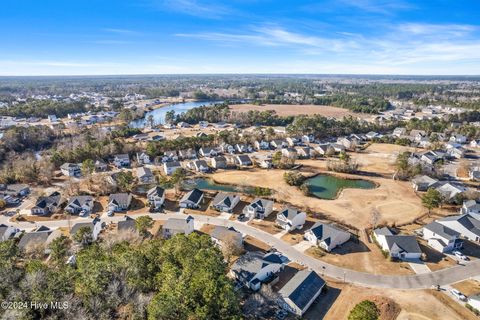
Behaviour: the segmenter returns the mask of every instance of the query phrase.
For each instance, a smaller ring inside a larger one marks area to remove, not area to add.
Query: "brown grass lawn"
[[[288,233],[282,236],[281,239],[282,240],[293,246],[299,243],[303,240],[303,233],[297,232],[293,232],[295,233]]]
[[[311,105],[282,105],[268,104],[262,105],[242,104],[237,105],[230,105],[230,109],[235,112],[246,112],[252,110],[260,111],[273,110],[280,116],[303,115],[311,115],[318,114],[327,117],[343,118],[345,116],[350,116],[363,118],[367,118],[371,117],[371,115],[356,113],[351,112],[347,109],[329,106]]]
[[[475,295],[476,294],[480,293],[480,284],[478,281],[471,279],[473,280],[465,280],[452,285],[452,287],[453,287],[461,292],[467,296]]]
[[[425,240],[418,238],[418,240],[421,250],[426,256],[425,264],[427,265],[430,270],[435,271],[446,268],[456,265],[456,261],[450,258],[438,251],[428,246],[427,242]]]
[[[247,235],[244,239],[244,249],[247,251],[263,251],[265,252],[270,250],[271,248],[269,245],[253,237]]]

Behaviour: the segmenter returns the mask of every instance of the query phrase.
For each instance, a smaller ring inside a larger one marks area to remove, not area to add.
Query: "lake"
[[[357,179],[347,179],[334,176],[330,175],[319,175],[306,180],[309,190],[313,196],[323,199],[335,199],[340,191],[346,188],[369,189],[376,188],[376,184],[372,182],[367,180]]]
[[[241,193],[254,194],[255,190],[251,187],[244,187],[225,184],[216,184],[213,180],[204,178],[194,178],[196,179],[185,180],[183,187],[188,190],[195,188],[202,190],[207,190],[227,192],[237,192]]]
[[[146,126],[148,117],[151,115],[153,116],[154,124],[156,125],[165,123],[165,116],[168,111],[174,110],[176,114],[182,113],[194,108],[202,106],[208,106],[212,105],[216,103],[220,103],[223,101],[194,101],[196,102],[191,102],[177,103],[158,108],[151,111],[146,112],[143,118],[138,119],[130,122],[129,126],[133,128],[143,128]]]

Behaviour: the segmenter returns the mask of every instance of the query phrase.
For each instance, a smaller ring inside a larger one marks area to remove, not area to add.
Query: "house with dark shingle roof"
[[[279,211],[277,215],[276,224],[283,228],[284,230],[289,231],[302,228],[305,222],[306,218],[306,213],[291,207],[286,207]]]
[[[284,265],[280,263],[270,262],[264,260],[264,254],[258,251],[254,251],[252,252],[248,252],[236,260],[231,269],[230,272],[234,278],[248,288],[255,291],[260,290],[261,284],[276,276],[284,267]]]
[[[256,198],[248,205],[243,209],[243,212],[247,218],[252,219],[263,219],[266,217],[268,217],[273,210],[273,206],[274,202],[271,200],[259,198]]]
[[[146,167],[140,167],[136,168],[136,175],[140,184],[151,184],[156,182],[155,176],[154,175],[150,169]]]
[[[305,232],[305,239],[313,244],[321,247],[325,250],[329,252],[338,246],[346,242],[350,239],[350,233],[341,229],[334,225],[318,222],[312,226],[312,228]]]
[[[183,196],[178,205],[182,208],[186,208],[195,209],[199,208],[202,201],[204,197],[204,193],[200,190],[195,188],[187,193]]]
[[[92,196],[84,195],[86,196],[78,196],[72,197],[68,203],[65,208],[65,212],[66,211],[73,215],[79,215],[86,216],[92,213],[92,211],[94,207],[94,200]]]
[[[219,192],[212,201],[211,205],[213,209],[223,212],[232,213],[234,208],[238,204],[240,200],[240,196],[236,194],[226,194],[228,193]]]
[[[243,248],[243,235],[232,227],[227,228],[223,226],[216,226],[213,230],[210,235],[212,239],[215,243],[221,247],[225,245],[231,246],[232,245],[239,250]]]
[[[0,224],[0,242],[2,241],[6,241],[14,237],[20,231],[18,228],[11,226],[6,225],[4,224]]]
[[[468,214],[462,214],[464,215],[459,215],[447,217],[437,220],[437,222],[461,234],[461,236],[471,241],[480,242],[480,221],[476,219],[472,216]]]
[[[136,230],[136,220],[128,216],[125,216],[123,220],[119,221],[117,224],[117,231],[120,232],[135,232]]]
[[[251,166],[253,163],[249,155],[242,154],[244,155],[236,155],[235,158],[235,163],[241,166]]]
[[[118,154],[114,156],[113,163],[117,168],[128,167],[130,166],[130,159],[128,154]]]
[[[194,231],[194,219],[192,216],[188,216],[185,218],[169,218],[165,223],[162,228],[162,232],[163,238],[167,239],[172,237],[178,234],[182,234],[187,235]]]
[[[318,274],[311,270],[304,269],[297,272],[279,291],[280,299],[279,303],[282,308],[301,317],[304,314],[317,298],[320,294],[326,283]]]
[[[463,243],[460,238],[460,233],[446,226],[434,221],[431,223],[424,226],[422,231],[423,235],[423,239],[427,240],[429,245],[436,250],[442,252],[448,252],[462,247]]]
[[[375,237],[383,250],[389,253],[390,257],[395,258],[402,259],[418,259],[422,256],[422,252],[415,236],[411,235],[380,235]]]
[[[90,229],[91,231],[92,238],[94,241],[97,240],[100,233],[103,229],[105,226],[105,222],[102,222],[100,219],[96,218],[89,222],[80,222],[73,225],[70,231],[70,235],[73,237],[80,229],[85,227]]]
[[[48,196],[43,196],[38,198],[35,204],[36,205],[31,208],[31,214],[34,215],[44,215],[51,214],[57,212],[60,208],[61,203],[62,205],[62,200],[61,196],[59,192],[56,191],[54,192]]]
[[[117,193],[109,195],[109,199],[108,206],[108,210],[115,212],[126,211],[130,206],[132,199],[132,195],[129,193]]]
[[[40,247],[45,245],[49,237],[52,232],[49,228],[44,226],[40,226],[31,232],[25,233],[21,236],[20,240],[18,243],[18,247],[23,250],[28,250],[35,247]]]
[[[162,208],[161,207],[163,206],[165,199],[165,190],[159,186],[155,186],[147,191],[147,198],[149,203],[153,208],[157,210]]]

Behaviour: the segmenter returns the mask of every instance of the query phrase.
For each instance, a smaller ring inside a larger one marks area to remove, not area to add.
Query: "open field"
[[[280,116],[308,115],[312,115],[317,114],[327,117],[342,118],[346,116],[350,116],[362,118],[368,118],[372,115],[351,112],[347,109],[340,108],[331,106],[311,105],[284,105],[266,104],[262,105],[244,104],[238,104],[236,105],[229,105],[230,109],[235,112],[246,112],[252,110],[260,111],[273,110]]]
[[[353,175],[337,174],[344,177],[353,178],[367,179],[377,183],[378,187],[370,190],[358,189],[344,189],[336,200],[326,200],[305,196],[298,188],[287,185],[283,179],[284,170],[268,170],[256,169],[244,170],[241,175],[235,171],[226,171],[214,173],[211,178],[220,183],[265,187],[275,190],[276,200],[280,202],[287,202],[304,209],[343,223],[361,228],[369,227],[372,209],[378,210],[381,216],[379,224],[401,224],[408,223],[427,212],[422,206],[420,198],[416,195],[409,182],[396,181],[377,174],[377,169],[381,174],[392,176],[394,171],[393,166],[396,156],[392,155],[387,159],[381,155],[383,150],[387,155],[387,148],[394,152],[401,152],[405,147],[391,145],[379,146],[375,144],[368,148],[366,153],[352,155],[353,158],[360,159],[367,164],[360,169],[366,174],[359,175]],[[318,160],[303,160],[298,162],[304,166],[299,170],[306,175],[312,175],[320,173],[326,173],[326,161]]]
[[[382,313],[380,319],[415,320],[431,320],[444,319],[455,320],[476,319],[474,315],[465,308],[461,306],[443,293],[430,290],[417,290],[413,291],[386,289],[377,289],[363,288],[335,283],[329,282],[329,290],[324,298],[314,305],[305,315],[305,319],[320,319],[319,315],[324,314],[326,309],[328,310],[324,318],[326,320],[347,319],[350,311],[356,304],[364,300],[371,300],[381,304]],[[329,295],[334,296],[329,298]]]

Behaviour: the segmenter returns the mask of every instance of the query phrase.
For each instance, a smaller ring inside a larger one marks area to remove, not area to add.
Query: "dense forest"
[[[93,242],[86,230],[81,228],[71,240],[64,236],[58,237],[48,245],[49,259],[45,259],[45,248],[31,248],[26,251],[20,251],[13,240],[0,242],[0,300],[12,302],[28,302],[33,301],[39,305],[47,303],[48,308],[16,307],[0,309],[0,317],[7,319],[171,319],[240,319],[240,305],[231,280],[226,277],[227,267],[222,253],[207,236],[194,233],[188,236],[178,235],[169,240],[152,239],[147,229],[151,222],[140,219],[137,223],[137,232],[107,235],[103,242]],[[64,308],[51,308],[51,302],[56,302]],[[73,254],[77,257],[73,262],[67,263],[67,259]]]
[[[85,101],[73,102],[66,103],[49,100],[29,100],[29,101],[11,106],[7,108],[0,108],[0,115],[5,116],[10,116],[24,118],[34,117],[41,118],[45,118],[49,115],[55,115],[58,117],[66,117],[70,113],[80,113],[88,111],[87,104]]]

